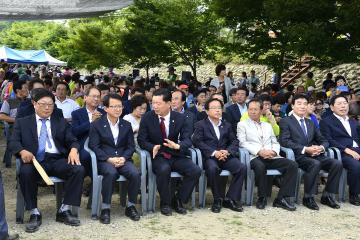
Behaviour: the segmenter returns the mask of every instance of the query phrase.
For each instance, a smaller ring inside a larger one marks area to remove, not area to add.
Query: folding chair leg
[[[94,220],[98,219],[98,206],[100,205],[101,195],[101,190],[98,189],[101,188],[102,181],[102,177],[98,176],[97,178],[92,180],[92,191],[91,196],[92,194],[91,211],[91,218]]]
[[[148,211],[147,206],[148,198],[148,194],[146,192],[146,180],[145,176],[142,175],[141,178],[141,187],[140,185],[141,191],[141,201],[142,211],[142,215],[146,215],[147,211]]]

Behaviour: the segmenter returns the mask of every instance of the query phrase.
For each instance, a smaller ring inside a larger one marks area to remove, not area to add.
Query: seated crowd
[[[216,76],[203,86],[198,81],[175,81],[175,86],[166,81],[119,78],[112,73],[82,78],[76,71],[72,75],[68,68],[61,78],[55,77],[49,84],[48,76],[35,76],[33,80],[21,81],[15,72],[8,75],[8,82],[3,84],[2,105],[0,112],[0,119],[8,123],[10,127],[11,137],[7,136],[8,147],[4,157],[5,164],[10,167],[12,154],[21,159],[19,182],[30,218],[26,226],[26,232],[36,232],[42,223],[42,216],[37,203],[38,183],[40,176],[32,163],[35,158],[48,174],[66,180],[65,192],[61,207],[56,214],[56,221],[73,226],[80,226],[80,220],[71,210],[73,206],[80,207],[83,184],[85,176],[93,177],[90,154],[84,147],[87,138],[89,147],[96,155],[98,173],[103,176],[100,221],[104,224],[110,224],[111,201],[116,181],[122,174],[128,181],[125,215],[136,222],[141,218],[136,207],[140,185],[141,173],[132,159],[136,149],[144,149],[150,153],[152,160],[152,170],[156,177],[156,183],[160,198],[160,212],[168,217],[174,211],[180,214],[187,214],[185,204],[189,201],[203,171],[189,156],[189,148],[194,147],[201,151],[204,169],[213,199],[211,211],[218,214],[223,207],[238,212],[244,211],[241,200],[243,186],[249,172],[244,162],[240,159],[239,148],[247,150],[258,190],[256,206],[259,210],[267,206],[267,188],[272,184],[266,174],[268,169],[276,169],[282,174],[278,179],[279,192],[273,203],[274,207],[295,211],[295,198],[299,169],[303,171],[304,187],[303,206],[313,210],[320,210],[314,198],[318,191],[318,177],[321,170],[328,172],[326,183],[320,200],[321,204],[336,209],[341,208],[334,197],[339,192],[339,184],[343,168],[347,169],[347,180],[349,187],[349,203],[360,207],[360,164],[359,90],[354,91],[345,85],[345,79],[341,76],[336,78],[336,83],[328,76],[323,91],[315,92],[311,80],[296,89],[291,85],[281,91],[277,85],[270,85],[260,89],[260,83],[253,70],[250,78],[244,77],[238,82],[226,76],[225,65],[217,65]],[[171,191],[171,174],[174,170],[183,176],[175,191]],[[228,170],[232,175],[227,192],[220,176],[221,170]],[[330,157],[326,153],[331,146],[340,149],[342,161]],[[294,159],[284,158],[280,147],[290,148],[294,154]],[[9,83],[13,90],[14,96],[7,92]]]

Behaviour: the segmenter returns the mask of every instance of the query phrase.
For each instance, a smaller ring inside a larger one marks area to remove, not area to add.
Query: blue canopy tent
[[[5,46],[1,46],[3,47],[0,47],[0,59],[4,59],[7,63],[13,63],[34,64],[46,64],[60,66],[64,66],[68,64],[55,58],[50,55],[44,50],[16,50]]]

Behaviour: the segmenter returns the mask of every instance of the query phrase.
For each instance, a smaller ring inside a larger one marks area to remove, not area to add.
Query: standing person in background
[[[250,78],[248,80],[249,84],[247,86],[248,89],[251,89],[254,85],[254,87],[256,90],[259,85],[260,85],[260,81],[259,79],[255,74],[255,70],[251,70],[250,74]]]
[[[170,85],[176,81],[178,76],[177,75],[176,73],[175,75],[176,68],[175,70],[174,66],[169,66],[168,69],[168,74],[167,81]]]
[[[315,81],[313,79],[314,74],[312,72],[308,72],[307,74],[307,78],[305,84],[305,90],[308,91],[309,91],[309,87],[312,86],[315,90],[316,84],[315,86]]]
[[[230,77],[229,79],[226,75],[226,69],[225,65],[221,64],[220,64],[216,66],[215,71],[217,77],[211,80],[210,85],[211,86],[213,86],[217,88],[217,93],[221,93],[222,94],[224,99],[224,103],[227,103],[230,99],[229,100],[229,95],[230,89],[234,87],[231,82]]]
[[[245,86],[245,88],[248,84],[248,79],[247,74],[244,70],[241,75],[242,75],[240,79],[239,78],[238,86]]]
[[[332,84],[336,83],[331,79],[333,78],[333,74],[332,73],[328,73],[326,76],[326,79],[323,81],[322,88],[324,90],[327,88],[328,84]]]

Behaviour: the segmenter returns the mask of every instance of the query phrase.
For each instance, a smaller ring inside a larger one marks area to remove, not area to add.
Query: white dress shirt
[[[210,118],[208,118],[212,125],[215,132],[216,136],[219,141],[220,137],[220,130],[219,128],[221,124],[221,118],[218,123],[219,124],[215,124]]]
[[[112,133],[115,145],[117,144],[118,137],[119,133],[119,119],[117,119],[117,122],[113,125],[111,121],[110,122],[109,118],[106,119],[108,120],[110,127],[110,129]]]
[[[89,108],[86,108],[89,120],[90,124],[92,121],[92,112],[87,109]]]
[[[238,107],[241,114],[241,117],[246,111],[247,113],[247,106],[245,102],[243,105],[243,106],[237,103],[236,103]]]
[[[169,132],[170,116],[170,112],[171,114],[170,110],[169,112],[166,116],[162,117],[164,118],[165,129],[166,131],[166,135],[168,138]],[[158,115],[159,121],[159,125],[161,122],[161,116]]]
[[[335,117],[339,119],[342,124],[349,135],[352,137],[351,126],[350,127],[349,117],[347,116],[344,118],[340,116],[336,115],[338,114],[333,113]],[[358,147],[358,145],[353,139],[353,147]]]
[[[61,109],[63,113],[64,118],[66,119],[70,119],[72,118],[71,113],[76,110],[80,108],[78,104],[73,100],[69,98],[67,98],[63,101],[61,102],[56,96],[55,99],[55,103],[59,109]]]
[[[59,152],[55,145],[52,135],[51,128],[50,116],[46,121],[46,126],[47,130],[48,138],[51,144],[51,148],[49,147],[48,142],[49,141],[46,141],[45,150],[45,152],[49,153],[58,154]],[[38,137],[38,141],[39,141],[42,124],[41,118],[36,114],[37,131]]]

